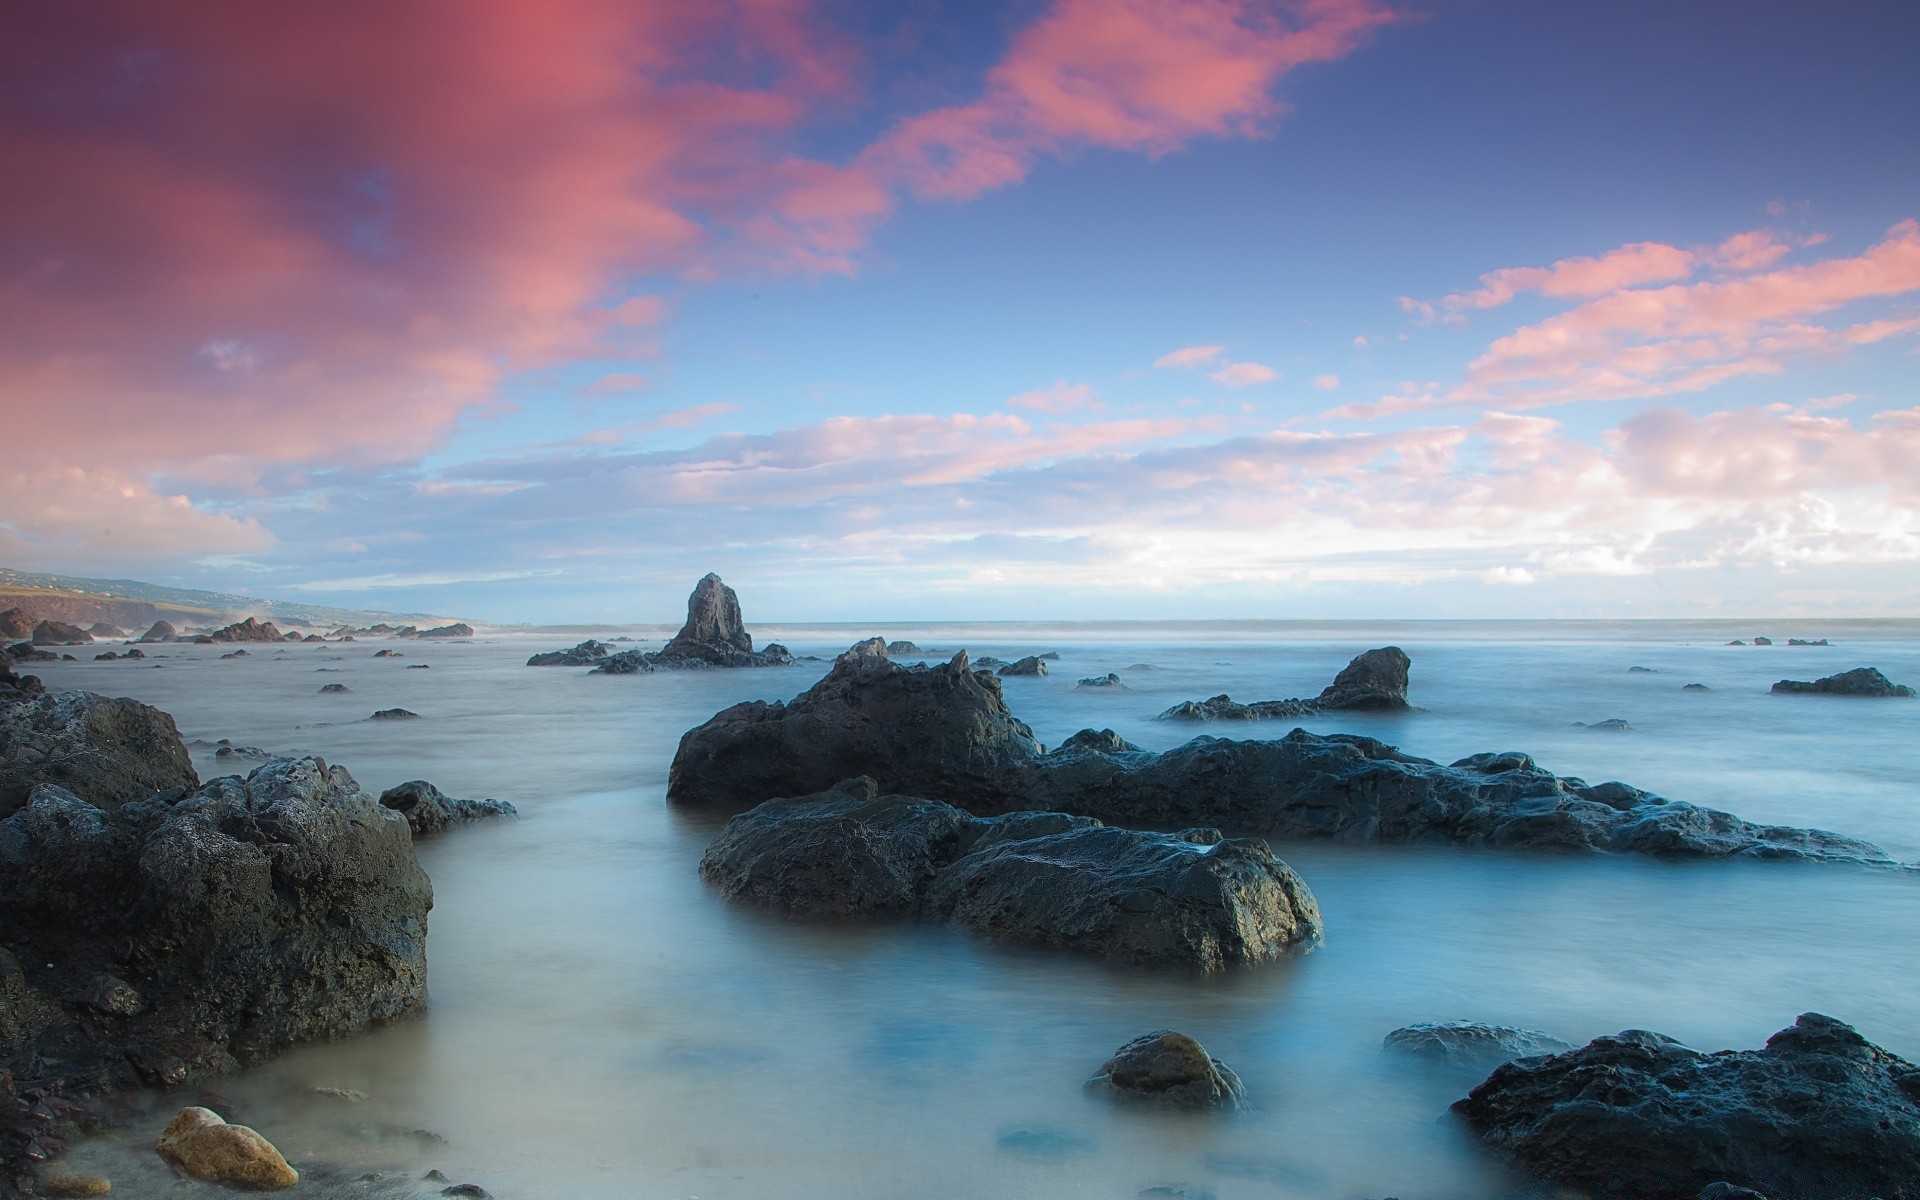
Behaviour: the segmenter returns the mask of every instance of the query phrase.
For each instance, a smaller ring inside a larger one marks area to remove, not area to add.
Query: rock
[[[260,623],[251,616],[241,621],[214,631],[210,636],[214,643],[249,642],[268,642],[284,640],[282,632],[272,622]]]
[[[132,699],[113,699],[87,692],[64,692],[0,699],[0,818],[19,810],[36,784],[57,783],[98,809],[112,809],[174,787],[197,787],[199,780],[171,716]]]
[[[453,1197],[459,1200],[492,1200],[492,1194],[479,1185],[471,1183],[460,1183],[443,1188],[440,1193],[442,1196]]]
[[[103,638],[124,639],[129,636],[126,631],[114,625],[103,621],[92,623],[87,632],[95,638]]]
[[[925,656],[934,652],[925,650],[910,640],[901,639],[886,643],[886,650],[889,655],[896,656]]]
[[[221,654],[221,659],[232,659],[250,656],[249,652],[243,649],[237,650]]]
[[[1212,1058],[1196,1040],[1184,1033],[1160,1029],[1123,1044],[1086,1084],[1086,1088],[1120,1100],[1137,1101],[1183,1108],[1239,1108],[1245,1103],[1243,1086],[1235,1073],[1219,1060]]]
[[[1706,685],[1701,683],[1695,682],[1683,686],[1681,690],[1688,691],[1698,691],[1702,692],[1712,690]]]
[[[1129,690],[1116,673],[1110,673],[1104,677],[1084,678],[1078,681],[1076,689]]]
[[[55,1174],[40,1181],[40,1189],[52,1197],[77,1198],[101,1196],[111,1192],[111,1182],[103,1177],[66,1174]]]
[[[405,816],[413,834],[418,837],[435,833],[454,823],[495,816],[517,816],[517,810],[512,804],[495,800],[462,800],[446,796],[429,782],[418,780],[401,784],[382,793],[380,804]]]
[[[1331,839],[1353,843],[1450,843],[1511,848],[1626,852],[1665,856],[1777,858],[1896,865],[1878,846],[1824,831],[1751,824],[1726,813],[1675,802],[1617,782],[1593,784],[1545,771],[1520,752],[1478,754],[1447,765],[1405,754],[1373,738],[1296,730],[1277,740],[1241,741],[1202,736],[1165,753],[1151,753],[1089,731],[1045,755],[1028,727],[1009,712],[997,677],[972,670],[963,652],[944,665],[901,665],[862,645],[839,657],[826,677],[790,702],[736,704],[683,735],[669,772],[668,800],[675,804],[736,810],[768,798],[812,795],[854,776],[871,775],[883,791],[946,801],[983,816],[1021,810],[1079,814],[1115,825],[1155,828],[1205,827],[1260,837]]]
[[[974,664],[978,669],[992,671],[997,670],[1008,665],[1005,661],[991,656],[980,656]]]
[[[135,1015],[142,1006],[140,994],[132,985],[117,977],[104,973],[96,973],[78,997],[81,1002],[98,1012],[113,1016],[129,1017]]]
[[[1628,667],[1628,673],[1657,673],[1653,669],[1637,665]]]
[[[24,608],[14,607],[0,613],[0,638],[11,639],[30,639],[37,623]]]
[[[1735,639],[1725,644],[1731,646],[1745,646],[1749,643],[1741,639]]]
[[[731,820],[701,859],[701,876],[728,897],[789,913],[817,916],[916,916],[957,923],[995,940],[1073,950],[1119,962],[1180,965],[1213,972],[1313,947],[1321,937],[1320,911],[1306,885],[1258,839],[1226,840],[1210,829],[1164,835],[1117,828],[1060,813],[1019,813],[996,819],[978,818],[943,802],[879,793],[871,779],[855,779],[818,795],[769,801]]]
[[[1880,698],[1893,697],[1912,697],[1917,694],[1911,686],[1893,684],[1877,668],[1861,667],[1810,682],[1787,680],[1776,682],[1770,690],[1775,694],[1822,694]]]
[[[311,1089],[311,1094],[319,1098],[354,1104],[362,1103],[369,1098],[367,1093],[359,1090],[325,1086],[316,1086]]]
[[[1920,1070],[1832,1018],[1808,1012],[1757,1050],[1701,1053],[1659,1034],[1632,1029],[1565,1053],[1507,1063],[1452,1107],[1485,1146],[1546,1181],[1576,1189],[1623,1197],[1693,1196],[1715,1185],[1811,1200],[1873,1197],[1914,1200],[1920,1189]]]
[[[164,620],[156,620],[136,641],[140,643],[157,643],[173,641],[177,636],[177,630],[172,624]]]
[[[300,1176],[269,1141],[248,1126],[227,1124],[219,1115],[205,1108],[191,1107],[181,1109],[154,1145],[161,1157],[183,1174],[201,1180],[249,1190],[278,1190],[294,1186]]]
[[[304,643],[324,643],[326,639],[321,634],[307,634],[300,640]]]
[[[70,624],[51,620],[42,620],[34,626],[31,636],[32,643],[37,646],[66,646],[87,644],[95,640],[86,631]]]
[[[420,663],[418,664],[409,664],[406,669],[431,669],[431,664]]]
[[[1788,638],[1787,646],[1824,647],[1830,645],[1829,639],[1824,638],[1808,640],[1809,639]]]
[[[618,675],[651,673],[655,670],[653,656],[638,650],[628,650],[606,656],[591,673],[596,674]]]
[[[94,656],[94,661],[111,661],[118,660],[121,656],[116,652],[112,651],[108,651]]]
[[[1003,677],[1028,676],[1044,676],[1048,673],[1046,664],[1039,656],[1029,656],[999,668],[998,674]]]
[[[1382,647],[1357,655],[1316,698],[1266,701],[1243,705],[1223,694],[1204,701],[1186,701],[1159,714],[1158,719],[1191,721],[1289,719],[1335,711],[1387,711],[1408,709],[1407,693],[1410,659],[1399,647]]]
[[[784,647],[768,647],[765,652],[755,654],[751,637],[745,631],[737,595],[711,572],[700,580],[689,598],[687,619],[681,630],[651,660],[657,668],[699,664],[718,667],[751,667],[784,665],[792,660]]]
[[[418,636],[422,638],[470,638],[474,636],[474,631],[471,626],[463,622],[456,622],[443,626],[419,631]]]
[[[1628,732],[1632,730],[1631,725],[1623,719],[1614,718],[1591,723],[1581,722],[1573,722],[1571,727],[1607,732]]]
[[[569,649],[533,654],[527,661],[527,666],[576,666],[593,665],[607,658],[611,652],[611,647],[600,641],[589,639]]]
[[[400,653],[389,648],[385,648],[377,651],[373,656],[375,658],[395,658],[403,656]]]
[[[1387,1050],[1434,1062],[1474,1067],[1484,1070],[1518,1058],[1563,1052],[1572,1048],[1570,1044],[1537,1031],[1465,1021],[1442,1023],[1420,1023],[1393,1030],[1385,1036],[1384,1045]]]
[[[37,676],[16,674],[12,669],[8,658],[0,655],[0,708],[15,701],[32,699],[44,693],[43,684]]]
[[[418,719],[420,714],[401,708],[396,707],[377,711],[371,714],[370,720],[401,720]]]
[[[350,691],[347,685],[339,683],[330,683],[322,686],[318,691],[322,694],[344,694]]]
[[[55,652],[40,650],[30,642],[20,642],[9,645],[6,649],[6,656],[11,662],[32,661],[57,661],[60,657]]]
[[[1762,637],[1754,637],[1751,644],[1755,646],[1771,646],[1773,643],[1770,638]]]

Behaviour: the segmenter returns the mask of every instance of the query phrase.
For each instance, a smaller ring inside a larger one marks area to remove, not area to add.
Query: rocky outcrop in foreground
[[[1316,698],[1266,701],[1242,704],[1223,694],[1204,701],[1188,701],[1163,711],[1157,719],[1195,721],[1289,719],[1336,711],[1387,711],[1407,709],[1410,659],[1399,647],[1383,647],[1358,654]]]
[[[338,1037],[409,1012],[425,999],[425,933],[432,888],[415,859],[405,820],[365,795],[344,769],[314,758],[269,761],[248,775],[219,778],[195,790],[175,789],[104,811],[55,783],[35,786],[27,805],[0,823],[0,965],[20,997],[0,1057],[15,1065],[28,1054],[111,1083],[177,1083],[191,1075],[253,1061],[297,1041]]]
[[[985,820],[938,801],[881,793],[864,777],[817,795],[769,801],[729,822],[701,860],[701,875],[729,897],[794,914],[843,917],[914,916],[957,923],[994,940],[1068,949],[1118,962],[1179,965],[1212,972],[1312,947],[1322,935],[1318,905],[1303,881],[1256,839],[1224,839],[1214,829],[1162,834],[1115,828],[1059,813],[1021,813]]]
[[[1772,686],[1771,692],[1777,694],[1822,694],[1879,698],[1894,697],[1915,697],[1915,689],[1909,686],[1894,684],[1877,668],[1862,667],[1812,681],[1781,680]]]
[[[538,653],[529,657],[526,666],[591,666],[601,662],[610,656],[612,648],[605,643],[590,639],[567,649]]]
[[[1382,843],[1442,842],[1507,848],[1630,852],[1665,856],[1787,858],[1892,865],[1893,859],[1871,844],[1824,831],[1752,824],[1724,812],[1671,801],[1615,781],[1596,784],[1551,773],[1520,752],[1477,754],[1447,765],[1406,754],[1373,738],[1296,730],[1276,741],[1236,741],[1202,736],[1166,753],[1147,752],[1105,732],[1083,731],[1048,755],[1006,706],[998,678],[972,670],[963,651],[946,664],[905,666],[890,661],[876,638],[841,655],[827,676],[790,702],[735,704],[683,736],[669,773],[668,799],[681,804],[738,809],[771,797],[811,794],[852,776],[872,775],[884,791],[942,799],[984,816],[1018,810],[1074,813],[1118,825],[1153,828],[1209,827],[1243,835]]]
[[[1920,1199],[1920,1068],[1880,1049],[1837,1020],[1809,1012],[1758,1050],[1701,1053],[1659,1034],[1633,1030],[1595,1040],[1581,1049],[1502,1065],[1453,1108],[1485,1145],[1543,1180],[1596,1195],[1635,1198],[1694,1196],[1719,1183],[1795,1200]]]
[[[448,797],[428,781],[416,780],[402,784],[381,793],[380,805],[404,816],[414,836],[424,836],[439,832],[453,824],[497,816],[517,816],[517,810],[513,804],[496,800],[467,800]]]
[[[1120,1047],[1085,1086],[1088,1091],[1107,1095],[1117,1100],[1192,1109],[1239,1108],[1245,1104],[1244,1088],[1238,1076],[1220,1060],[1211,1057],[1196,1039],[1176,1031],[1158,1030],[1133,1040]]]
[[[199,786],[199,780],[170,715],[132,699],[116,699],[85,692],[58,692],[22,697],[12,702],[0,697],[0,818],[23,806],[36,784],[56,783],[97,808],[109,810],[171,788]]]

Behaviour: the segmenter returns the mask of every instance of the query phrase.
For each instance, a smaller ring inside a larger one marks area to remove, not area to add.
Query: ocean
[[[213,1086],[303,1169],[478,1182],[502,1200],[1081,1197],[1247,1198],[1486,1197],[1523,1187],[1446,1117],[1481,1074],[1399,1059],[1381,1049],[1387,1031],[1414,1022],[1468,1019],[1539,1029],[1573,1043],[1628,1028],[1656,1029],[1702,1049],[1755,1046],[1806,1010],[1831,1014],[1891,1051],[1919,1061],[1920,874],[1844,867],[1274,842],[1320,899],[1325,945],[1297,959],[1203,979],[985,943],[953,928],[793,921],[721,902],[695,869],[720,821],[667,807],[665,777],[679,734],[738,700],[791,698],[826,671],[826,660],[772,669],[606,676],[522,665],[529,654],[573,644],[588,630],[485,632],[473,641],[278,645],[147,647],[148,661],[33,664],[48,686],[132,696],[172,713],[186,738],[325,756],[373,791],[425,778],[452,796],[511,800],[522,818],[460,827],[418,845],[433,884],[429,1013],[356,1039],[302,1049]],[[1868,665],[1920,685],[1920,621],[1737,621],[754,625],[755,638],[825,659],[871,633],[1006,659],[1057,650],[1049,677],[1004,680],[1008,703],[1048,747],[1087,726],[1160,750],[1198,734],[1277,738],[1293,727],[1366,734],[1443,762],[1490,750],[1523,750],[1557,773],[1615,780],[1764,822],[1827,827],[1920,861],[1920,701],[1768,695],[1769,685]],[[1080,1085],[1125,1040],[1160,1027],[1190,1032],[1245,1080],[1252,1110],[1231,1117],[1134,1111],[1083,1096]],[[1225,692],[1242,701],[1315,695],[1356,652],[1390,643],[1411,654],[1413,711],[1205,728],[1153,720],[1168,705]],[[80,1146],[72,1163],[113,1177],[116,1195],[158,1194],[172,1185],[145,1129]],[[251,766],[194,749],[203,780]],[[671,628],[600,629],[656,649]],[[1126,691],[1079,691],[1075,681],[1112,672]],[[366,1092],[359,1104],[314,1096],[315,1086]],[[420,721],[367,721],[395,705]],[[1787,637],[1831,639],[1830,647],[1786,647]],[[1618,717],[1628,732],[1576,727]],[[1775,646],[1726,646],[1761,634]]]

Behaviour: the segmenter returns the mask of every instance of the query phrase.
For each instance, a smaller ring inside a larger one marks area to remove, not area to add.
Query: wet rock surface
[[[1118,962],[1175,965],[1209,971],[1271,959],[1316,945],[1322,933],[1318,907],[1307,885],[1260,840],[1226,839],[1211,829],[1162,834],[1115,828],[1059,813],[1019,813],[996,819],[978,818],[950,805],[911,796],[881,795],[871,779],[857,779],[820,794],[768,802],[731,820],[701,860],[702,877],[730,898],[797,915],[843,917],[917,917],[958,923],[994,940],[1072,950]]]
[[[735,704],[683,736],[669,773],[668,799],[676,804],[741,808],[767,798],[813,794],[853,776],[872,775],[884,791],[944,800],[985,816],[1018,810],[1077,813],[1117,825],[1162,829],[1198,826],[1246,835],[1369,843],[1447,843],[1535,850],[1608,851],[1668,856],[1777,858],[1894,865],[1888,854],[1868,843],[1825,831],[1753,824],[1723,812],[1668,800],[1617,781],[1596,784],[1553,774],[1519,752],[1477,754],[1446,765],[1404,753],[1376,739],[1346,734],[1317,735],[1298,729],[1277,740],[1241,741],[1203,736],[1161,754],[1109,743],[1089,731],[1045,755],[1028,727],[1009,712],[997,678],[971,669],[964,652],[937,666],[894,664],[876,638],[841,655],[827,676],[790,702]]]
[[[1913,1200],[1920,1192],[1920,1068],[1878,1047],[1838,1020],[1809,1012],[1758,1050],[1701,1053],[1659,1034],[1632,1029],[1562,1054],[1507,1063],[1452,1108],[1485,1145],[1543,1180],[1609,1197],[1642,1198],[1703,1195],[1736,1196],[1748,1188],[1767,1196],[1828,1200],[1864,1197]]]
[[[1573,1048],[1570,1044],[1539,1031],[1467,1021],[1420,1023],[1393,1030],[1385,1036],[1383,1044],[1387,1050],[1416,1059],[1452,1065],[1487,1069],[1518,1058],[1563,1052]]]
[[[1044,676],[1048,674],[1046,662],[1038,656],[1029,656],[998,668],[998,674],[1003,677]]]
[[[155,1143],[155,1149],[170,1165],[191,1178],[251,1191],[281,1190],[299,1183],[299,1175],[267,1139],[247,1126],[229,1124],[215,1112],[199,1106],[182,1109]]]
[[[589,639],[568,649],[537,653],[529,657],[526,666],[591,666],[603,661],[613,652],[610,646],[600,641]]]
[[[1125,1043],[1086,1084],[1087,1090],[1108,1095],[1117,1100],[1192,1109],[1239,1108],[1245,1104],[1244,1088],[1238,1076],[1220,1060],[1211,1057],[1198,1041],[1185,1034],[1169,1030],[1157,1030]]]
[[[1814,694],[1879,698],[1914,697],[1916,693],[1914,687],[1892,683],[1878,668],[1862,667],[1811,681],[1782,680],[1774,684],[1770,690],[1774,694]]]
[[[469,800],[448,797],[428,781],[416,780],[401,784],[382,793],[380,797],[380,805],[404,816],[414,836],[431,835],[453,824],[500,816],[517,816],[517,809],[511,803],[491,799]]]
[[[82,692],[39,693],[8,698],[0,691],[0,818],[25,805],[32,788],[41,783],[57,783],[99,809],[112,809],[170,788],[198,786],[199,781],[171,716],[137,701]]]
[[[1387,711],[1408,709],[1410,659],[1399,647],[1385,647],[1367,651],[1354,658],[1316,698],[1237,703],[1224,694],[1202,701],[1188,701],[1163,711],[1157,719],[1195,721],[1288,719],[1335,711]]]

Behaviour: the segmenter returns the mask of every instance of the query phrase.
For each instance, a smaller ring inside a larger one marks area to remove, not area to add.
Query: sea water
[[[455,796],[511,800],[522,818],[456,828],[417,847],[434,884],[428,1013],[339,1044],[306,1047],[213,1087],[315,1178],[412,1180],[432,1169],[512,1198],[1130,1198],[1157,1187],[1190,1197],[1480,1197],[1521,1187],[1446,1115],[1481,1074],[1397,1059],[1381,1037],[1405,1023],[1468,1019],[1535,1028],[1573,1042],[1631,1027],[1661,1031],[1702,1049],[1752,1047],[1808,1009],[1842,1018],[1885,1047],[1919,1061],[1920,876],[1838,866],[1507,853],[1462,848],[1274,843],[1318,895],[1326,943],[1305,957],[1207,978],[990,944],[948,927],[796,921],[725,903],[702,885],[695,868],[719,821],[668,807],[664,780],[679,735],[730,703],[791,698],[823,674],[832,655],[867,633],[1008,659],[1057,650],[1048,677],[1004,680],[1007,702],[1049,747],[1082,727],[1109,728],[1150,749],[1170,748],[1202,730],[1152,719],[1171,704],[1225,692],[1242,701],[1314,695],[1355,652],[1395,643],[1412,655],[1412,712],[1316,716],[1305,728],[1366,734],[1442,762],[1489,750],[1524,750],[1558,773],[1627,783],[1759,821],[1821,827],[1876,841],[1902,860],[1920,859],[1920,701],[1769,695],[1771,683],[1874,664],[1895,680],[1920,683],[1920,622],[1759,622],[759,626],[754,634],[821,658],[784,668],[613,676],[522,664],[583,634],[519,631],[462,643],[378,642],[273,645],[148,647],[148,661],[36,664],[49,686],[132,696],[172,712],[185,738],[325,756],[373,792],[421,777]],[[1121,1042],[1159,1027],[1190,1032],[1245,1080],[1252,1110],[1232,1116],[1131,1111],[1082,1095],[1081,1084]],[[172,1187],[142,1126],[75,1153],[134,1197]],[[248,768],[200,746],[194,756],[203,779]],[[1287,722],[1205,728],[1234,738],[1284,735]],[[1126,690],[1082,691],[1075,681],[1111,672]],[[671,630],[633,627],[622,632],[655,649]],[[316,1086],[365,1092],[358,1104],[314,1096]],[[1832,647],[1785,647],[1787,636],[1832,639]],[[367,721],[396,705],[419,721]],[[154,1125],[182,1100],[155,1100]],[[1773,647],[1724,645],[1761,633]],[[1580,727],[1618,717],[1626,732]]]

